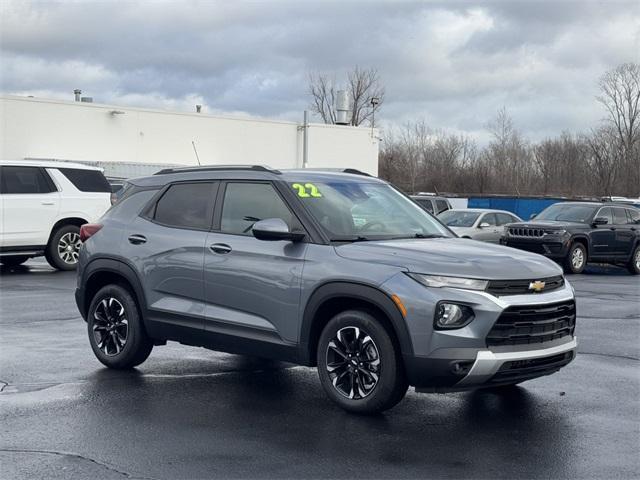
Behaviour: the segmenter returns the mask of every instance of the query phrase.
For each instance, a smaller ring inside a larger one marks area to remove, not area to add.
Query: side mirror
[[[534,213],[530,215],[530,220],[532,220],[538,216],[536,215],[538,214]]]
[[[271,241],[285,240],[294,242],[302,240],[305,235],[303,232],[291,232],[285,221],[279,218],[271,218],[258,221],[253,225],[252,230],[254,237],[260,240]]]
[[[608,219],[605,217],[596,217],[593,221],[593,225],[596,226],[600,225],[604,225],[608,224]]]
[[[485,228],[490,227],[490,224],[486,222],[483,222],[479,224],[479,228]]]

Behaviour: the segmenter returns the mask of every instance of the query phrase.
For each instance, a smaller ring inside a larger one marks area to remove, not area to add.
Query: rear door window
[[[59,168],[58,170],[79,190],[83,192],[111,192],[111,187],[101,171],[95,170],[68,168]]]
[[[44,169],[39,167],[7,166],[0,167],[0,193],[7,194],[35,194],[50,193],[57,190],[51,179]]]
[[[497,220],[497,225],[500,226],[510,223],[516,222],[515,218],[510,215],[502,213],[498,213],[496,214]]]
[[[436,206],[438,213],[440,213],[446,210],[448,210],[449,207],[447,202],[444,200],[436,200]]]
[[[171,185],[156,203],[152,217],[155,222],[171,227],[192,229],[207,230],[211,227],[213,205],[213,182],[200,182],[198,183],[180,183]]]
[[[640,221],[640,210],[632,209],[627,209],[627,213],[629,218],[629,223],[634,224],[639,223]]]
[[[426,199],[424,200],[416,200],[416,202],[419,205],[424,209],[431,213],[434,213],[433,207],[431,201],[432,200]]]

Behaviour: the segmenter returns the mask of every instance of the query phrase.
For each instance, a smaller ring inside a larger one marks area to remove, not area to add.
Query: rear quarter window
[[[111,193],[111,187],[101,171],[91,170],[67,168],[59,168],[58,170],[79,190],[83,192],[106,192]]]

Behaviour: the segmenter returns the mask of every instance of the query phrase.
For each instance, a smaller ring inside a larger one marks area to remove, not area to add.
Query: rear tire
[[[378,320],[367,312],[356,310],[350,310],[339,313],[332,318],[321,333],[318,345],[317,358],[318,371],[321,383],[328,397],[347,411],[363,414],[373,414],[392,408],[403,398],[406,393],[408,386],[400,353],[394,344],[390,334]]]
[[[568,273],[579,274],[583,272],[586,266],[587,262],[587,253],[585,247],[580,243],[576,243],[578,242],[572,244],[565,259],[564,264],[565,271]]]
[[[79,233],[80,228],[75,225],[63,225],[53,233],[45,251],[45,257],[48,263],[54,268],[60,270],[67,271],[76,269],[78,260],[78,255],[81,244]]]
[[[18,266],[22,264],[27,261],[30,257],[28,256],[15,256],[11,255],[13,256],[6,256],[0,257],[0,263],[5,266],[8,267],[13,267]]]
[[[147,359],[153,348],[153,343],[147,335],[141,319],[136,301],[128,290],[119,285],[111,284],[100,289],[91,301],[87,316],[87,325],[90,344],[93,351],[99,361],[109,368],[118,369],[129,369],[141,364]]]
[[[634,275],[640,275],[640,245],[637,245],[634,250],[630,260],[627,266],[630,273]]]

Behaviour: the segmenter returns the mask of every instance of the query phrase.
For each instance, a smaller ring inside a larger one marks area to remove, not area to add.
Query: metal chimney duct
[[[336,93],[336,124],[343,125],[347,125],[350,123],[349,119],[349,115],[350,111],[349,106],[350,103],[348,93],[346,90],[338,90]]]
[[[196,111],[197,113],[201,113],[201,111],[202,105],[198,104],[196,104]]]
[[[82,91],[79,89],[75,89],[74,91],[75,101],[77,102],[81,101],[81,95]]]

